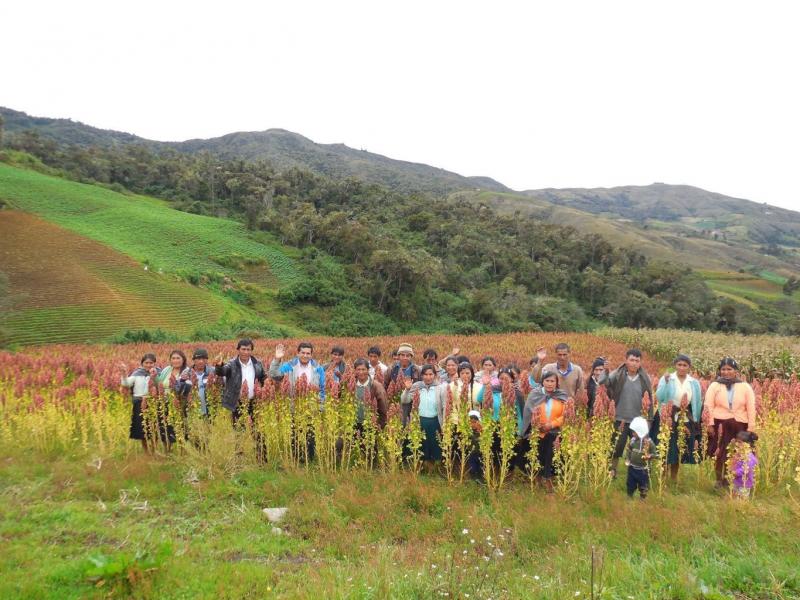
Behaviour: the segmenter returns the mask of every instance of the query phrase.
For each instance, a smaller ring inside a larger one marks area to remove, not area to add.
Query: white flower
[[[537,574],[536,576],[535,574],[534,579],[538,581],[539,579],[540,581],[540,578]]]
[[[467,528],[464,528],[462,531],[462,533],[463,535],[467,535],[469,532]]]
[[[475,540],[474,539],[470,539],[470,543],[473,544],[475,543]]]

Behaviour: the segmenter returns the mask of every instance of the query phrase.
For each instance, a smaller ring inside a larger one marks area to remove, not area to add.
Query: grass
[[[659,499],[627,500],[619,480],[607,497],[565,501],[530,490],[521,480],[494,497],[478,484],[451,487],[437,476],[390,478],[378,473],[335,476],[251,468],[229,478],[198,480],[179,457],[148,458],[133,450],[126,456],[98,457],[83,454],[35,455],[9,453],[0,464],[0,534],[4,546],[0,567],[0,598],[261,598],[265,597],[402,598],[589,598],[590,554],[593,545],[604,557],[604,584],[598,598],[731,598],[800,598],[800,578],[796,566],[800,543],[796,534],[800,509],[784,497],[758,497],[750,504],[717,497],[706,484],[699,492],[681,487]],[[96,582],[87,577],[90,556],[116,557],[160,549],[166,542],[172,551],[158,567]],[[288,505],[289,513],[281,535],[273,533],[260,508]]]
[[[220,272],[236,275],[235,269],[221,265],[227,257],[237,256],[264,261],[281,284],[293,281],[297,274],[293,261],[277,243],[262,235],[259,242],[252,238],[241,223],[230,220],[186,213],[170,208],[167,202],[147,197],[125,195],[97,186],[78,183],[0,163],[0,197],[13,207],[33,213],[74,232],[107,245],[156,271],[175,272]]]

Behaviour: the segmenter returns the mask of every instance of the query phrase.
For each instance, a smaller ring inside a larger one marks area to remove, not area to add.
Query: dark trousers
[[[732,440],[733,441],[738,433],[742,431],[747,431],[749,424],[739,422],[733,418],[725,420],[714,419],[714,433],[709,438],[709,455],[716,455],[715,468],[717,481],[723,481],[727,469],[728,447]]]
[[[638,489],[641,497],[645,498],[649,489],[649,472],[645,469],[639,469],[629,465],[627,475],[627,494],[631,498]]]
[[[615,432],[612,438],[613,450],[612,455],[612,459],[617,460],[622,456],[626,445],[630,437],[631,432],[629,423],[625,423],[621,421],[615,421]]]
[[[554,477],[555,471],[553,463],[554,453],[554,444],[559,432],[549,431],[546,435],[538,438],[538,459],[541,466],[541,474],[544,479],[549,479]]]

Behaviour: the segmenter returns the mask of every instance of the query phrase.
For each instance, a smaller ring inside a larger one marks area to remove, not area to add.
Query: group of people
[[[728,449],[732,443],[755,443],[755,395],[750,385],[739,377],[739,366],[732,357],[721,360],[716,380],[709,385],[704,398],[699,381],[691,375],[692,359],[682,354],[675,358],[672,370],[659,378],[655,387],[642,364],[642,353],[636,348],[627,351],[624,363],[612,369],[606,358],[596,358],[588,374],[571,360],[571,349],[565,342],[555,345],[556,361],[548,362],[546,349],[540,348],[524,372],[515,364],[500,366],[492,356],[484,356],[476,365],[456,347],[440,361],[436,349],[425,349],[421,364],[415,363],[415,349],[408,343],[399,344],[385,364],[379,347],[370,347],[365,356],[348,365],[343,347],[333,346],[327,364],[316,362],[312,342],[299,342],[294,357],[288,357],[284,346],[279,343],[268,366],[253,356],[253,340],[243,339],[237,343],[236,356],[226,362],[220,353],[210,365],[208,352],[200,347],[193,352],[191,366],[182,350],[171,351],[168,366],[159,370],[154,354],[143,355],[140,367],[129,374],[123,364],[121,385],[130,388],[133,401],[130,435],[148,448],[142,416],[153,385],[169,386],[184,408],[194,388],[202,415],[209,414],[207,389],[213,379],[222,386],[222,406],[230,412],[234,426],[245,415],[253,416],[253,399],[259,386],[269,378],[282,383],[292,398],[300,382],[318,394],[320,411],[324,409],[329,382],[342,382],[351,368],[358,427],[367,416],[367,394],[375,407],[377,426],[385,427],[390,401],[399,401],[403,426],[416,417],[425,434],[421,453],[431,465],[453,449],[441,447],[440,435],[447,419],[457,424],[466,414],[474,436],[479,436],[484,418],[499,420],[504,394],[512,393],[517,423],[517,441],[514,463],[524,470],[530,450],[535,443],[542,483],[550,490],[555,473],[554,448],[564,422],[567,403],[585,395],[585,407],[591,418],[599,389],[604,386],[608,398],[615,403],[615,428],[609,462],[610,476],[616,477],[621,457],[626,462],[628,494],[646,496],[649,485],[649,465],[656,456],[658,435],[669,435],[667,462],[670,475],[675,478],[681,463],[694,463],[697,456],[714,456],[717,487],[727,486]],[[737,491],[752,489],[752,470],[743,469],[743,475],[733,481]],[[168,424],[159,424],[159,434],[166,443],[175,442],[175,432]],[[469,461],[469,471],[479,478],[483,467],[474,452]],[[705,425],[709,448],[697,453]],[[745,462],[756,459],[753,452],[747,452]],[[669,415],[667,422],[661,422],[660,414]]]

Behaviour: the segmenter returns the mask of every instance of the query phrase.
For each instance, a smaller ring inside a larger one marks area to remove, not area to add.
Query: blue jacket
[[[298,367],[300,363],[299,358],[297,357],[287,362],[281,363],[275,358],[271,361],[269,369],[269,376],[277,380],[281,380],[285,376],[289,376],[290,388],[290,394],[294,397],[295,389],[295,384],[298,377]],[[311,379],[308,384],[319,388],[320,409],[324,408],[325,392],[325,369],[312,359],[309,362],[312,368],[312,374]]]
[[[673,374],[667,382],[663,376],[659,381],[655,394],[660,406],[661,406],[672,400],[677,394],[677,379]],[[692,392],[692,398],[690,407],[692,419],[695,423],[700,422],[702,416],[703,404],[703,400],[701,388],[699,382],[689,375],[690,381],[689,381]]]

